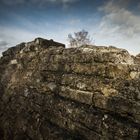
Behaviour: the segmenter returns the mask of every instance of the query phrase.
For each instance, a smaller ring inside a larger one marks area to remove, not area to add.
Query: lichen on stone
[[[139,55],[135,57],[129,54],[128,51],[111,46],[107,47],[103,46],[98,46],[86,45],[76,48],[65,48],[64,44],[53,41],[40,38],[38,38],[33,41],[20,44],[5,51],[0,59],[0,140],[122,140],[126,139],[131,140],[136,140],[140,139],[140,62]]]

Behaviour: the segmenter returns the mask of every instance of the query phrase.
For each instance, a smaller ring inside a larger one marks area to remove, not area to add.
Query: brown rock
[[[29,139],[36,140],[122,140],[126,139],[131,140],[136,140],[140,139],[140,64],[138,61],[139,56],[131,56],[126,50],[113,47],[97,46],[84,46],[77,48],[65,48],[64,44],[49,40],[38,38],[31,42],[21,44],[7,50],[0,59],[0,140],[31,140]]]

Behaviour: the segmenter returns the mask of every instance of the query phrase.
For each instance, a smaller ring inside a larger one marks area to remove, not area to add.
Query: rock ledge
[[[0,139],[3,140],[126,140],[136,140],[140,139],[140,63],[139,56],[131,56],[126,50],[113,47],[95,46],[84,46],[77,48],[65,48],[65,45],[54,41],[38,38],[33,41],[28,43],[23,43],[7,50],[0,59]]]

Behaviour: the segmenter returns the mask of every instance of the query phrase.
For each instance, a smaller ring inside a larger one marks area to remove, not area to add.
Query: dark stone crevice
[[[87,45],[76,48],[65,48],[64,44],[53,41],[40,38],[38,38],[33,41],[20,44],[5,51],[0,59],[0,140],[123,140],[127,139],[132,140],[140,139],[140,110],[139,106],[140,102],[140,64],[137,58],[129,54],[126,50],[113,47],[108,47]]]

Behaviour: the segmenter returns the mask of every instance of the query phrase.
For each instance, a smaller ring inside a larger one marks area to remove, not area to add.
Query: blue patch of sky
[[[98,27],[99,22],[103,15],[103,13],[98,11],[98,8],[102,5],[103,5],[105,1],[109,1],[107,0],[79,0],[78,2],[72,3],[68,5],[62,5],[62,3],[56,3],[58,4],[51,3],[44,5],[39,6],[35,4],[28,3],[21,5],[8,5],[10,6],[5,5],[1,5],[0,8],[0,25],[8,26],[11,27],[13,26],[17,28],[23,29],[34,33],[42,33],[47,31],[49,33],[63,30],[68,29],[77,29],[77,31],[82,29],[89,30],[89,32],[93,25],[94,29],[97,25]]]
[[[131,0],[129,6],[128,5],[128,10],[132,11],[134,14],[139,15],[140,13],[140,0]]]
[[[28,3],[24,5],[20,5],[4,6],[0,6],[0,18],[3,20],[0,20],[0,24],[1,22],[9,24],[16,22],[16,17],[12,15],[14,14],[23,17],[34,22],[37,21],[48,20],[53,22],[58,21],[64,19],[66,20],[72,17],[75,18],[80,18],[82,19],[87,18],[91,16],[95,13],[97,14],[97,7],[102,4],[103,0],[97,0],[93,1],[89,0],[82,0],[72,4],[65,8],[62,4],[52,4],[40,6],[36,5],[33,4],[33,5],[28,4]]]

